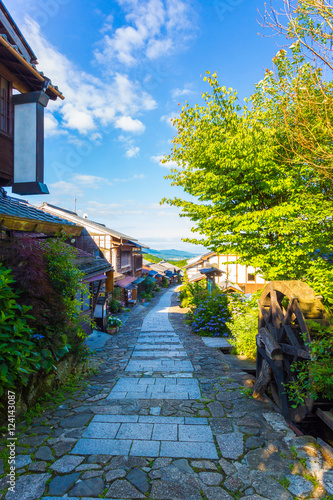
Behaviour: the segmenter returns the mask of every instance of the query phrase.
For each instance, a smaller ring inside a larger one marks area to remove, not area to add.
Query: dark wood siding
[[[13,176],[13,139],[5,136],[0,133],[0,185],[5,186],[12,184]]]

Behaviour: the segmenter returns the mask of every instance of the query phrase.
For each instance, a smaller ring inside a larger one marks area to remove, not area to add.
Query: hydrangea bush
[[[193,332],[205,336],[228,336],[230,332],[227,323],[230,318],[228,306],[228,299],[227,295],[217,290],[211,295],[204,295],[201,299],[198,304],[193,306],[187,316]]]
[[[115,316],[109,315],[107,319],[107,326],[111,328],[114,327],[118,327],[122,326],[122,320]]]

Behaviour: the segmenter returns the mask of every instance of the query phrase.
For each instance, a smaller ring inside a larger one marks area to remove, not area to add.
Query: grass
[[[287,478],[283,478],[283,479],[277,481],[283,486],[283,487],[287,489],[289,487],[290,483],[290,482]]]

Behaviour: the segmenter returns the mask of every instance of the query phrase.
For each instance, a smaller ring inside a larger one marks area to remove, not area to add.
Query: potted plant
[[[140,295],[140,299],[141,303],[145,303],[145,300],[147,296],[147,293],[144,291],[142,291]]]
[[[113,334],[117,332],[118,328],[122,325],[122,321],[118,318],[110,315],[107,319],[107,325],[106,332],[110,334]]]

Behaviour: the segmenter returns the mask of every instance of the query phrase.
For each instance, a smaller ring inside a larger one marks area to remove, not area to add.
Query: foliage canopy
[[[203,94],[204,105],[191,106],[186,102],[179,118],[173,121],[178,130],[171,153],[165,159],[176,161],[179,166],[166,177],[172,181],[172,185],[181,186],[191,198],[185,199],[175,198],[161,201],[181,208],[181,216],[188,216],[195,224],[192,230],[202,237],[184,240],[205,246],[221,254],[238,254],[244,263],[260,268],[267,279],[298,279],[307,277],[309,266],[314,267],[321,254],[328,254],[332,249],[332,181],[324,181],[310,164],[300,162],[296,154],[291,157],[293,167],[283,159],[284,128],[282,120],[279,129],[273,127],[270,117],[275,104],[268,96],[266,78],[258,84],[254,95],[241,106],[236,91],[219,86],[216,74],[207,73],[204,78],[210,86],[212,92]],[[276,69],[283,77],[285,52],[277,55]]]

